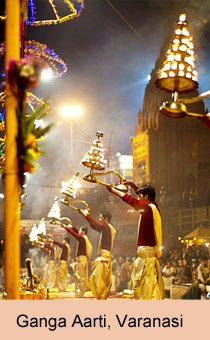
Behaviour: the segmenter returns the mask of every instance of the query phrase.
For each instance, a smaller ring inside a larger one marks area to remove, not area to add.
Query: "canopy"
[[[202,239],[209,239],[210,241],[210,227],[199,227],[195,229],[186,235],[185,234],[184,239],[195,239],[193,238]]]

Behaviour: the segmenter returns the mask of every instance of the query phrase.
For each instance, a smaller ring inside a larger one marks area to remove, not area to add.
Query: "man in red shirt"
[[[53,244],[59,246],[57,247],[61,248],[61,253],[57,269],[57,283],[59,291],[66,291],[67,286],[68,282],[68,266],[67,266],[70,254],[69,238],[64,238],[64,239],[62,242],[54,239],[52,241]]]
[[[98,256],[95,260],[92,265],[92,273],[90,279],[90,288],[94,296],[98,299],[107,299],[110,291],[111,285],[111,277],[112,273],[111,268],[111,257],[110,257],[113,246],[116,230],[111,223],[111,214],[107,211],[101,211],[99,217],[98,221],[95,221],[91,215],[89,209],[84,210],[79,211],[86,219],[89,223],[92,229],[100,233],[100,237],[98,249]]]
[[[133,182],[125,181],[125,184],[129,184],[134,190],[139,197],[133,197],[120,191],[113,187],[107,187],[108,190],[130,205],[139,212],[137,248],[137,258],[133,263],[131,276],[132,280],[135,299],[142,299],[146,300],[155,299],[164,299],[164,289],[160,266],[159,263],[158,258],[162,256],[162,224],[160,212],[155,199],[156,195],[155,188],[149,184],[143,185],[138,188]]]
[[[70,224],[67,226],[62,224],[62,228],[63,226],[67,232],[68,231],[78,242],[78,246],[76,252],[76,256],[77,262],[75,268],[75,290],[76,294],[78,297],[82,297],[89,287],[88,265],[88,259],[90,259],[92,255],[92,245],[87,235],[87,231],[88,231],[86,227],[82,227],[78,229],[74,226]]]

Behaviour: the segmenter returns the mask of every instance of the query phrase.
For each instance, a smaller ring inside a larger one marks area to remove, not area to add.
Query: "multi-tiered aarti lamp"
[[[68,205],[69,201],[69,199],[75,199],[77,195],[78,188],[80,187],[78,180],[79,172],[76,172],[70,180],[66,182],[62,181],[61,183],[62,189],[61,187],[60,193],[64,194],[66,198],[59,200],[63,203],[67,205]]]
[[[39,247],[39,246],[43,246],[45,244],[42,241],[42,237],[46,237],[46,225],[45,220],[46,219],[42,218],[39,223],[38,227],[34,224],[29,235],[29,241],[33,243],[32,244]]]
[[[40,221],[38,227],[38,234],[39,234],[42,235],[40,234],[46,235],[46,222],[44,216]]]
[[[210,95],[210,91],[193,98],[179,98],[179,94],[190,93],[198,88],[197,73],[194,69],[194,50],[193,39],[189,32],[185,14],[181,14],[175,28],[175,35],[166,54],[166,59],[163,64],[162,68],[158,72],[158,76],[155,84],[159,89],[172,94],[172,100],[163,103],[160,108],[160,112],[168,116],[176,118],[181,118],[187,116],[203,117],[203,114],[188,112],[187,108],[185,104],[188,104],[199,101]]]
[[[106,161],[104,158],[104,153],[105,149],[103,147],[103,132],[97,131],[96,136],[97,137],[92,144],[90,150],[86,153],[85,153],[84,157],[81,162],[83,165],[90,168],[90,174],[88,175],[83,178],[87,181],[91,181],[92,183],[93,175],[93,171],[96,170],[104,170],[105,168]]]
[[[90,174],[89,174],[83,178],[86,181],[93,183],[97,183],[106,186],[114,186],[111,184],[97,179],[96,176],[104,176],[112,173],[113,174],[118,177],[118,179],[120,183],[114,187],[118,189],[119,190],[125,192],[128,190],[127,186],[123,184],[123,180],[124,180],[122,176],[118,171],[110,170],[109,170],[105,172],[94,172],[94,170],[104,170],[105,168],[106,160],[104,160],[104,151],[102,137],[103,139],[103,133],[98,131],[96,134],[97,139],[93,142],[90,149],[84,156],[84,157],[81,162],[83,165],[90,168]]]
[[[60,208],[59,203],[58,196],[55,196],[54,199],[54,201],[47,216],[49,218],[52,220],[60,220],[61,215],[60,212]]]
[[[84,205],[86,209],[89,209],[89,207],[86,201],[76,199],[79,187],[80,187],[79,181],[78,180],[79,172],[76,172],[71,179],[67,182],[61,182],[62,188],[60,192],[60,193],[65,194],[65,198],[60,200],[62,203],[76,210],[78,210],[82,207],[83,209]]]
[[[34,242],[38,242],[38,229],[35,223],[32,228],[30,233],[29,234],[29,241]]]

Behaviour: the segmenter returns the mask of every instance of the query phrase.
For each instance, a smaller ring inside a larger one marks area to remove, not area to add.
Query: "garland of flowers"
[[[27,115],[26,106],[27,90],[38,86],[40,79],[41,71],[43,67],[43,61],[31,57],[27,57],[18,61],[10,60],[8,70],[8,80],[12,93],[16,96],[18,103],[16,111],[17,115],[18,128],[17,141],[18,166],[19,181],[21,188],[25,182],[25,172],[32,173],[38,168],[38,158],[44,153],[38,145],[38,141],[44,138],[53,125],[51,124],[45,127],[36,127],[35,120],[42,119],[47,115],[46,106],[44,105],[39,107],[29,115]]]

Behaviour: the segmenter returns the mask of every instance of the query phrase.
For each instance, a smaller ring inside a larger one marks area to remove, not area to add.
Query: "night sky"
[[[200,86],[202,91],[208,89],[207,79],[208,67],[207,63],[209,58],[206,52],[210,45],[210,40],[206,42],[208,33],[210,14],[210,6],[208,1],[150,0],[145,1],[139,0],[112,0],[111,2],[127,22],[126,24],[110,5],[110,1],[94,0],[85,0],[85,8],[80,17],[71,21],[58,25],[46,27],[32,27],[27,29],[27,39],[33,39],[45,43],[57,53],[68,64],[68,72],[60,79],[50,83],[47,87],[38,89],[42,96],[52,98],[54,111],[62,102],[79,102],[85,107],[85,114],[82,122],[77,122],[82,130],[88,134],[90,138],[95,135],[96,130],[102,130],[105,134],[106,143],[113,132],[112,144],[113,152],[129,153],[130,149],[129,137],[135,133],[136,115],[141,106],[148,75],[151,71],[165,39],[173,30],[175,22],[180,14],[186,11],[191,30],[195,35],[195,52],[199,53],[199,58],[196,64],[196,68],[200,75]],[[37,18],[44,17],[44,13],[50,17],[50,8],[47,0],[37,1]],[[65,9],[64,5],[62,0],[54,2],[60,5],[59,9]]]
[[[145,86],[148,82],[147,77],[150,73],[160,52],[162,45],[169,34],[173,33],[175,23],[181,13],[186,12],[190,31],[194,36],[194,41],[196,57],[196,69],[199,73],[200,92],[210,89],[210,72],[209,68],[210,48],[209,28],[210,14],[210,7],[209,0],[175,0],[85,0],[85,8],[79,18],[59,25],[32,27],[27,27],[27,40],[33,39],[46,44],[58,54],[68,65],[68,71],[63,77],[41,85],[36,93],[50,101],[53,111],[50,118],[58,124],[50,134],[43,147],[48,154],[41,160],[41,169],[29,180],[28,193],[28,198],[37,209],[47,197],[53,197],[57,189],[48,189],[59,184],[60,180],[68,179],[75,169],[87,173],[89,169],[85,169],[79,164],[81,159],[90,146],[97,130],[103,131],[105,146],[109,144],[112,158],[118,152],[125,154],[131,153],[130,137],[135,134],[137,112],[141,109]],[[69,164],[70,127],[59,115],[59,107],[65,103],[73,104],[79,103],[85,107],[84,117],[74,122],[74,164]],[[52,11],[47,0],[35,0],[36,8],[36,19],[42,19],[52,18]],[[58,8],[64,14],[66,6],[63,0],[54,0]],[[5,1],[0,1],[1,7]]]

